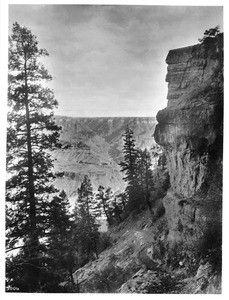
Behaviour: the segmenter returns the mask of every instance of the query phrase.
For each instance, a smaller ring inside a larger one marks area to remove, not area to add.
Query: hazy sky
[[[40,47],[47,49],[50,55],[45,61],[45,65],[53,77],[51,86],[59,103],[57,114],[72,116],[155,116],[158,110],[166,107],[167,84],[165,80],[167,66],[165,60],[169,50],[198,43],[198,38],[202,37],[205,30],[219,25],[223,32],[223,7],[141,6],[123,6],[49,5],[9,5],[9,19],[10,27],[16,20],[20,25],[27,26],[38,38]]]

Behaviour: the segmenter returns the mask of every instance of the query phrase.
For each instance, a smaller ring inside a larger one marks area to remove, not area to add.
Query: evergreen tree
[[[94,195],[92,185],[90,180],[88,176],[86,175],[85,175],[81,184],[79,188],[78,189],[78,195],[77,204],[81,210],[81,208],[82,208],[87,216],[91,216],[95,218],[99,217],[101,213],[98,202]]]
[[[124,135],[124,144],[123,148],[124,160],[120,162],[121,170],[124,174],[123,180],[127,182],[126,193],[128,197],[128,210],[132,210],[136,208],[138,204],[137,205],[139,195],[139,191],[137,173],[136,167],[137,155],[137,150],[135,146],[135,140],[133,135],[133,131],[127,126]]]
[[[139,186],[141,190],[141,198],[144,198],[144,200],[148,206],[148,207],[151,211],[152,206],[150,200],[150,191],[152,187],[153,183],[151,165],[152,167],[150,152],[146,149],[144,150],[138,149],[137,154],[137,171]]]
[[[96,195],[97,200],[102,213],[101,214],[105,216],[109,225],[111,225],[112,221],[112,209],[111,204],[112,206],[113,193],[111,189],[112,188],[108,188],[105,190],[106,189],[102,186],[99,186],[98,191]]]
[[[125,212],[127,203],[128,201],[126,194],[127,193],[121,193],[119,194],[115,197],[116,201],[118,204],[120,208],[123,212]]]
[[[118,197],[114,197],[114,198],[111,204],[111,209],[113,217],[117,220],[118,218],[118,222],[122,222],[122,217],[121,217],[123,210],[121,204],[123,203],[120,200],[122,199]]]
[[[217,25],[216,27],[212,28],[208,29],[210,30],[205,30],[204,35],[204,37],[200,39],[198,39],[199,42],[204,43],[208,42],[212,39],[216,37],[220,32],[219,26]]]
[[[72,286],[72,292],[75,288],[73,277],[73,273],[74,269],[78,267],[77,254],[77,250],[76,252],[78,241],[74,237],[74,231],[73,214],[70,213],[70,205],[66,194],[63,190],[59,195],[55,196],[50,203],[49,222],[47,246],[47,265],[49,269],[50,276],[52,280],[49,279],[48,285],[49,291],[53,291],[56,286],[60,290],[60,283],[64,281],[66,278],[70,277],[71,282]],[[50,286],[50,282],[54,281],[53,286]]]
[[[93,258],[94,254],[98,257],[97,247],[99,236],[98,230],[99,226],[97,219],[101,214],[100,207],[93,194],[93,191],[90,179],[86,174],[78,190],[78,198],[76,203],[74,212],[75,218],[75,225],[78,229],[79,233],[78,238],[79,240],[81,256],[83,252],[86,256],[82,256],[86,263],[87,259]]]
[[[59,132],[60,128],[56,126],[53,120],[53,110],[58,104],[52,91],[48,88],[41,85],[42,81],[51,80],[51,77],[41,62],[39,58],[49,55],[45,49],[39,49],[37,38],[25,27],[21,27],[18,23],[14,23],[11,36],[9,38],[9,62],[8,117],[7,140],[7,167],[8,179],[6,184],[7,218],[7,251],[21,246],[20,257],[20,268],[23,269],[20,275],[25,279],[23,287],[21,291],[28,292],[32,292],[40,290],[42,278],[42,271],[44,267],[42,264],[43,254],[43,248],[42,241],[46,235],[48,212],[48,204],[50,200],[50,194],[57,192],[51,182],[56,178],[52,171],[53,163],[49,152],[60,146],[58,142]],[[14,276],[13,271],[6,276]]]
[[[39,288],[35,291],[40,292],[67,292],[70,291],[59,284],[70,277],[72,285],[71,292],[75,287],[72,274],[75,267],[77,267],[77,255],[75,250],[76,246],[76,240],[74,240],[72,215],[69,212],[69,203],[65,193],[62,192],[58,195],[54,196],[53,200],[48,205],[48,211],[49,209],[48,218],[46,224],[46,236],[43,242],[43,247],[40,246],[42,256],[42,260],[40,264],[40,275]],[[30,275],[27,271],[27,263],[30,264],[28,260],[30,248],[30,246],[25,243],[22,251],[17,256],[7,260],[7,276],[8,274],[7,283],[7,289],[12,292],[12,287],[16,288],[20,291],[26,290],[29,281],[31,281]]]
[[[110,226],[115,221],[121,222],[122,220],[122,215],[125,210],[127,201],[125,193],[122,193],[116,196],[115,197],[113,192],[110,187],[106,189],[102,186],[101,185],[98,189],[98,193],[96,195],[99,204],[102,212],[102,216],[106,216],[107,221]]]

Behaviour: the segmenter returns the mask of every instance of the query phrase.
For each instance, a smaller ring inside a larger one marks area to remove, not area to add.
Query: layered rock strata
[[[166,154],[171,187],[163,201],[170,229],[168,239],[171,244],[187,241],[191,244],[194,240],[198,240],[212,224],[221,222],[222,151],[223,120],[223,37],[221,33],[214,38],[208,39],[209,42],[170,51],[166,59],[168,66],[166,80],[168,84],[168,103],[166,108],[157,113],[157,124],[154,135],[156,142],[164,148]]]

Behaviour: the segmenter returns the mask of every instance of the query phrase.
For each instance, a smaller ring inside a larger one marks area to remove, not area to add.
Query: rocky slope
[[[75,272],[74,279],[81,292],[156,293],[221,293],[221,269],[222,181],[222,137],[223,117],[222,113],[223,91],[223,56],[222,33],[206,45],[202,44],[170,51],[166,60],[168,67],[168,73],[166,79],[168,83],[168,104],[166,108],[158,112],[157,119],[158,123],[154,135],[156,142],[164,148],[167,159],[167,165],[170,176],[170,187],[165,197],[156,201],[152,214],[146,211],[138,215],[132,215],[117,226],[108,230],[113,244],[108,249],[101,253],[98,259],[89,263]],[[165,207],[162,214],[155,215],[158,207]]]
[[[124,183],[120,172],[120,168],[118,164],[122,158],[123,134],[127,125],[134,130],[137,146],[142,149],[147,148],[151,148],[155,143],[152,136],[156,123],[155,118],[143,118],[139,117],[133,118],[75,118],[60,116],[55,116],[56,122],[62,129],[60,139],[63,143],[72,146],[68,149],[55,151],[55,157],[57,160],[55,164],[55,169],[64,173],[64,177],[56,181],[57,187],[65,190],[70,198],[75,197],[79,186],[85,174],[89,175],[95,190],[101,185],[112,188],[114,192],[121,192],[124,188]]]

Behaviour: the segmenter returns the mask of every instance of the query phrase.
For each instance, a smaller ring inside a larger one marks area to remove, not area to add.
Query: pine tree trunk
[[[104,201],[102,198],[103,209],[107,219],[107,221],[110,227],[111,223],[110,225],[110,219],[108,214],[106,210],[105,203],[104,205]]]
[[[25,98],[26,116],[27,136],[27,147],[28,167],[28,176],[29,186],[30,216],[30,230],[31,236],[35,237],[36,231],[36,211],[35,194],[33,170],[32,151],[31,138],[30,117],[29,107],[28,92],[27,68],[26,61],[26,54],[25,57],[25,62],[24,66],[25,76]]]
[[[32,151],[31,134],[30,119],[30,113],[29,108],[28,89],[27,68],[27,64],[26,53],[25,56],[24,70],[25,74],[25,100],[26,116],[27,138],[27,148],[28,170],[28,180],[29,186],[28,184],[29,202],[30,206],[29,213],[30,228],[29,229],[29,242],[28,246],[30,249],[30,264],[28,268],[28,273],[29,272],[31,276],[31,281],[29,282],[29,286],[30,291],[36,291],[39,284],[39,274],[40,268],[39,270],[38,251],[38,246],[39,244],[37,232],[36,211],[36,202],[35,197],[34,178],[33,168]]]

